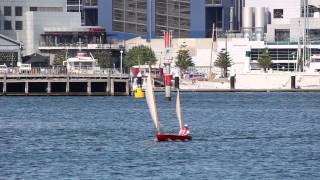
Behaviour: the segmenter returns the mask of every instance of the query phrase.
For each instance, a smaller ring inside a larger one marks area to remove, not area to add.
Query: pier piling
[[[235,76],[231,76],[230,79],[230,89],[235,89]]]
[[[48,81],[47,86],[47,94],[50,94],[51,92],[51,83],[52,82]]]
[[[29,94],[29,82],[27,80],[25,83],[25,93],[26,95]]]
[[[293,75],[291,77],[291,89],[296,89],[296,77],[297,76]]]
[[[120,96],[126,96],[130,94],[130,82],[129,75],[125,75],[113,74],[111,76],[107,74],[52,74],[7,74],[0,74],[0,88],[1,90],[0,95],[53,95],[99,95],[107,96],[105,95]]]
[[[6,94],[7,88],[6,74],[3,79],[3,94]]]
[[[178,89],[179,89],[179,76],[176,76],[175,79],[174,83],[175,81],[175,88]]]
[[[90,95],[91,95],[91,81],[88,81],[87,84],[87,94]]]

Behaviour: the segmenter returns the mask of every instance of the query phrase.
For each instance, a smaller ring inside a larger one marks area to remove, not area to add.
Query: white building
[[[245,0],[245,6],[243,9],[242,34],[229,34],[228,38],[222,37],[217,39],[212,45],[212,39],[174,39],[170,57],[165,57],[165,51],[163,39],[152,39],[150,43],[145,42],[145,40],[138,38],[130,40],[126,42],[126,47],[130,47],[140,45],[146,45],[153,48],[161,65],[165,60],[172,58],[173,61],[171,65],[174,66],[175,57],[181,45],[187,45],[196,67],[208,67],[213,64],[216,59],[219,52],[227,50],[232,60],[233,64],[231,71],[236,73],[247,72],[260,69],[257,64],[257,60],[261,54],[263,49],[267,48],[273,62],[271,69],[281,71],[292,71],[297,70],[298,59],[303,55],[303,37],[310,37],[306,38],[306,60],[304,63],[305,71],[312,61],[307,60],[307,56],[315,57],[314,55],[320,54],[320,0],[309,0],[309,12],[306,23],[307,35],[303,35],[304,27],[303,8],[303,4],[301,0],[269,0],[265,1],[257,0]],[[216,68],[213,71],[219,72],[220,70]]]
[[[252,40],[265,40],[265,45],[268,49],[273,61],[273,69],[282,69],[291,71],[295,70],[295,65],[299,57],[303,57],[303,62],[305,66],[309,66],[311,64],[309,57],[315,54],[320,54],[320,0],[311,0],[307,1],[299,0],[281,0],[283,1],[273,0],[263,1],[263,3],[259,0],[246,0],[243,15],[243,31],[244,35],[248,34],[248,37]],[[251,64],[258,58],[261,53],[261,49],[257,48],[251,48]],[[266,25],[263,27],[265,35],[263,39],[258,39],[259,35],[257,31],[261,24]],[[306,11],[306,15],[304,19],[304,11]],[[304,54],[303,51],[304,47],[306,48]],[[304,29],[306,29],[306,34],[304,34]],[[249,28],[251,31],[247,32]]]
[[[0,33],[18,41],[21,41],[24,45],[22,53],[24,57],[38,52],[38,48],[40,35],[44,32],[44,28],[53,27],[81,27],[81,20],[80,13],[73,12],[71,13],[66,12],[66,0],[45,1],[33,0],[0,0],[0,12],[4,12],[0,14]]]

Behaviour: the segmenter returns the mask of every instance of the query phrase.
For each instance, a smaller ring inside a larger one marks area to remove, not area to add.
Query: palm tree
[[[264,49],[263,49],[262,53],[259,57],[257,61],[258,63],[258,65],[261,69],[262,67],[265,73],[267,69],[271,67],[272,63],[272,60],[268,52],[268,49],[266,48]]]
[[[190,67],[194,66],[194,63],[192,61],[192,57],[190,55],[189,49],[186,49],[187,46],[186,45],[182,45],[179,50],[176,59],[175,65],[180,68],[181,71],[184,72],[186,71],[188,67]]]
[[[214,64],[216,65],[214,66],[220,67],[222,70],[222,77],[227,77],[227,71],[228,67],[231,67],[232,60],[231,59],[228,53],[229,52],[224,51],[220,51],[218,55],[217,59]]]

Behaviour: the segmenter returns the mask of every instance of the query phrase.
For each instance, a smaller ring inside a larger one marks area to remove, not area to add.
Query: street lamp
[[[122,68],[123,55],[123,51],[121,48],[120,53],[120,69],[121,75],[123,73]]]

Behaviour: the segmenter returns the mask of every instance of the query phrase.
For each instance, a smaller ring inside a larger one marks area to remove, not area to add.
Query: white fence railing
[[[121,74],[120,69],[112,68],[98,68],[100,69],[81,67],[83,68],[76,68],[68,70],[64,67],[34,67],[30,69],[21,69],[17,67],[9,67],[5,70],[1,69],[0,74],[15,75],[69,75],[84,75],[82,76],[89,75],[110,76],[108,75],[116,76],[120,76],[127,77],[128,73],[125,71]]]

